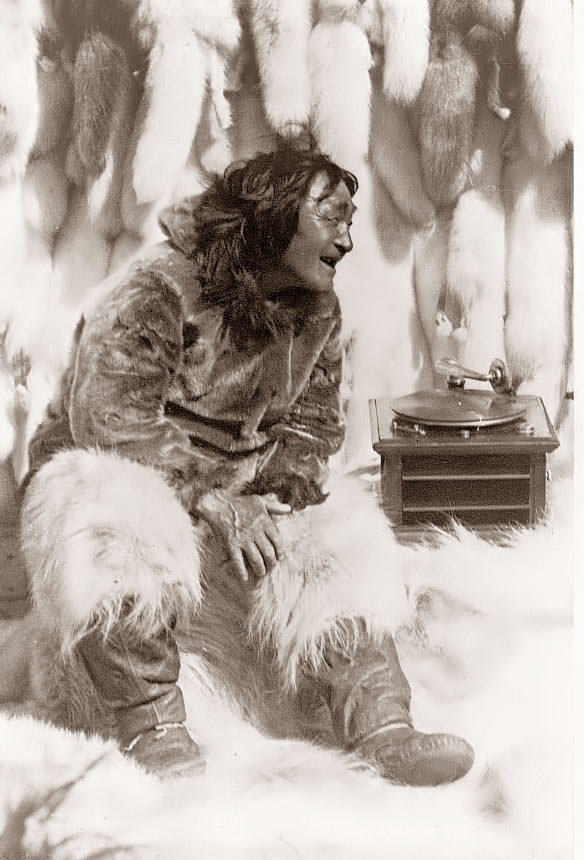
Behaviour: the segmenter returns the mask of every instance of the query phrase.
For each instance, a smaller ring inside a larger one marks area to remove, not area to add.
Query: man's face
[[[355,209],[348,188],[342,181],[332,189],[326,191],[328,179],[324,173],[319,173],[314,178],[305,201],[300,208],[297,228],[282,258],[283,267],[300,281],[303,288],[319,292],[332,291],[336,266],[346,253],[352,250],[350,227]]]

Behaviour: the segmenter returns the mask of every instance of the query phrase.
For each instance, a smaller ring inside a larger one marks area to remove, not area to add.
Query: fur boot
[[[178,655],[169,629],[175,622],[192,616],[200,602],[199,547],[190,519],[173,492],[154,471],[111,454],[79,450],[58,453],[36,473],[26,488],[22,509],[22,549],[39,630],[33,670],[35,694],[44,713],[56,723],[103,732],[114,731],[123,744],[154,727],[148,721],[180,723],[185,719],[181,696],[175,685],[178,674]],[[141,762],[155,770],[155,763],[147,761],[150,751],[162,748],[139,742]],[[146,641],[153,653],[143,651]]]
[[[265,109],[268,120],[274,131],[284,136],[294,137],[308,125],[310,110],[310,80],[308,70],[308,42],[311,26],[311,0],[254,0],[251,4],[251,25]]]
[[[521,110],[520,134],[522,144],[531,159],[545,164],[561,153],[568,143],[573,140],[573,5],[571,0],[557,0],[553,4],[540,0],[523,0],[519,17],[517,36],[517,48],[523,81],[523,98]]]
[[[309,64],[312,92],[312,122],[314,132],[321,149],[344,167],[359,173],[368,151],[370,116],[370,94],[371,86],[369,72],[373,60],[368,40],[363,30],[350,16],[358,14],[361,4],[357,2],[350,3],[328,2],[319,2],[319,18],[309,37]]]
[[[565,392],[570,326],[571,289],[569,188],[572,174],[570,154],[566,153],[547,167],[539,166],[524,157],[505,166],[504,185],[506,189],[507,237],[506,271],[507,287],[507,312],[505,326],[505,341],[508,364],[519,393],[534,393],[542,397],[551,419],[555,421]]]

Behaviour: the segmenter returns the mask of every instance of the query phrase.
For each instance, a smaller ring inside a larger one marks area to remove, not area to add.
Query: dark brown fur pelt
[[[431,33],[430,56],[427,73],[414,112],[425,187],[429,196],[438,207],[452,205],[466,186],[470,175],[475,122],[476,100],[479,75],[476,60],[465,45],[463,37],[454,29]]]
[[[129,86],[130,72],[127,59],[123,49],[104,33],[92,29],[83,39],[76,56],[74,67],[73,135],[77,155],[83,168],[91,175],[98,175],[105,168],[106,149],[110,140],[112,119],[119,114],[118,103],[124,99]]]

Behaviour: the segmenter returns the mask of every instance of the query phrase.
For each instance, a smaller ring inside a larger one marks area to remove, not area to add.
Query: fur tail
[[[478,74],[476,61],[463,44],[460,36],[454,31],[432,34],[428,69],[417,104],[417,126],[424,180],[427,193],[437,206],[454,204],[467,183],[471,167],[471,153],[473,141]]]
[[[517,37],[517,49],[523,77],[524,103],[521,114],[521,134],[524,147],[532,159],[548,163],[573,140],[573,10],[571,0],[557,0],[553,3],[546,3],[539,0],[524,0],[519,18]]]
[[[202,105],[205,92],[207,68],[205,48],[195,35],[178,27],[169,27],[158,33],[159,37],[150,53],[144,97],[146,108],[133,163],[133,187],[138,204],[153,202],[163,197],[175,184],[180,171],[186,164],[200,119]],[[190,96],[184,99],[185,86]]]
[[[94,176],[99,175],[106,167],[106,152],[111,133],[111,123],[116,114],[116,105],[119,99],[120,87],[124,85],[128,72],[127,61],[123,50],[106,35],[97,31],[91,31],[83,40],[77,53],[74,68],[73,144],[82,167],[87,174]]]
[[[312,91],[313,128],[320,147],[345,168],[358,171],[368,151],[370,116],[370,98],[371,84],[369,75],[372,59],[368,40],[361,29],[349,21],[332,22],[322,21],[313,28],[309,41],[309,63]]]
[[[251,24],[262,89],[264,104],[268,120],[273,129],[280,134],[290,134],[290,130],[299,129],[308,123],[310,108],[310,80],[308,72],[308,42],[311,25],[311,0],[282,0],[276,3],[271,0],[254,0],[251,7]]]
[[[371,126],[371,157],[374,168],[386,186],[395,204],[404,220],[418,229],[426,228],[432,223],[435,213],[435,209],[426,192],[423,184],[419,152],[410,128],[405,108],[395,102],[388,101],[378,87],[374,85],[372,99]]]
[[[548,167],[535,165],[525,158],[510,165],[506,170],[504,185],[507,189],[507,252],[506,267],[507,289],[507,313],[505,327],[505,339],[508,364],[515,382],[525,394],[531,386],[542,396],[551,417],[556,414],[561,397],[568,349],[571,288],[570,281],[570,217],[567,184],[571,174],[569,157],[567,153]]]
[[[427,70],[429,49],[429,7],[428,0],[380,0],[384,45],[383,90],[387,98],[408,104],[414,101],[419,93]]]

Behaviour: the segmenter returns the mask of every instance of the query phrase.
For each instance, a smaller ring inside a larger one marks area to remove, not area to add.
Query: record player
[[[541,398],[534,395],[515,395],[505,361],[494,359],[485,375],[463,367],[452,359],[442,359],[436,366],[438,373],[445,377],[446,386],[395,398],[380,398],[369,400],[373,448],[381,456],[381,496],[383,507],[399,536],[416,539],[429,526],[447,526],[455,520],[482,532],[500,533],[500,526],[534,525],[543,514],[546,494],[546,456],[560,445]],[[490,384],[490,389],[466,388],[466,380],[479,380]]]

